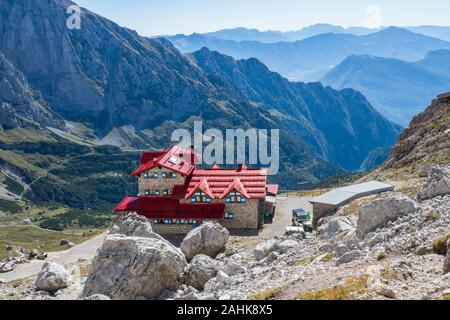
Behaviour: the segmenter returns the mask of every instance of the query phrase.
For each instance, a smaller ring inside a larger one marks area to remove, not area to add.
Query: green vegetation
[[[40,223],[41,228],[57,231],[62,231],[68,229],[80,229],[91,228],[102,229],[108,227],[114,221],[115,217],[111,214],[106,214],[97,212],[93,212],[84,210],[71,209],[64,213],[57,216],[48,218],[44,218]]]
[[[356,278],[350,278],[345,284],[331,288],[324,289],[317,291],[304,293],[297,296],[296,300],[353,300],[357,298],[357,295],[364,293],[367,289],[367,285],[368,277],[366,276]]]
[[[17,204],[16,202],[8,200],[2,199],[0,199],[0,208],[3,212],[4,211],[11,213],[17,213],[22,211],[22,207]]]
[[[448,249],[448,244],[450,240],[450,234],[447,235],[433,241],[433,253],[446,256]]]
[[[280,288],[271,288],[260,293],[253,295],[248,298],[248,300],[257,301],[265,301],[273,299],[275,296],[280,290]]]
[[[58,251],[66,248],[60,247],[60,240],[65,239],[76,244],[81,243],[98,234],[100,232],[96,230],[87,231],[85,237],[81,234],[73,234],[57,232],[47,230],[43,230],[33,226],[0,226],[0,261],[8,256],[8,252],[6,251],[6,247],[9,243],[15,246],[20,246],[26,249],[38,249],[39,251],[46,252]]]
[[[4,183],[7,190],[14,194],[19,195],[24,191],[24,189],[22,185],[16,181],[7,176],[5,176],[5,179],[3,183]]]

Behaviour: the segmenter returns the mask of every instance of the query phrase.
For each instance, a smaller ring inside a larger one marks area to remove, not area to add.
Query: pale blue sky
[[[450,0],[444,0],[273,0],[75,0],[79,5],[87,8],[118,23],[123,26],[133,29],[145,36],[182,33],[189,34],[195,32],[201,33],[240,26],[265,30],[271,29],[284,31],[296,30],[309,25],[321,22],[347,26],[366,26],[368,18],[367,8],[372,5],[378,5],[381,10],[381,22],[382,26],[450,25]]]

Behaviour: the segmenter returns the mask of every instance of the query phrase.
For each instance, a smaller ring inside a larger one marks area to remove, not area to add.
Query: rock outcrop
[[[151,225],[145,217],[134,214],[127,214],[129,215],[124,215],[119,218],[110,230],[109,234],[114,235],[120,235],[137,237],[152,238],[156,237],[161,238],[153,232]]]
[[[7,258],[7,259],[0,261],[0,273],[6,273],[14,270],[17,264],[17,260],[14,258]]]
[[[217,223],[205,222],[199,227],[193,230],[185,237],[180,246],[188,261],[192,260],[196,255],[203,254],[215,258],[224,248],[230,237],[228,230]]]
[[[450,176],[445,168],[433,167],[429,173],[429,177],[427,182],[418,194],[418,199],[423,200],[430,199],[438,196],[442,196],[450,194]]]
[[[395,193],[384,198],[378,199],[366,205],[362,206],[359,210],[359,216],[357,226],[357,234],[360,239],[362,239],[369,233],[386,224],[391,221],[393,221],[402,216],[415,212],[418,208],[418,204],[413,200],[399,193]]]
[[[444,261],[444,265],[443,270],[444,274],[450,273],[450,250],[448,250],[446,257]]]
[[[187,264],[185,258],[179,249],[163,239],[152,238],[130,237],[119,235],[109,235],[99,250],[92,263],[91,269],[82,294],[86,297],[96,294],[106,295],[112,299],[129,300],[135,300],[140,298],[151,299],[157,299],[166,290],[176,291],[179,287],[179,279]]]
[[[56,263],[52,262],[46,262],[43,266],[36,279],[35,284],[37,290],[46,291],[50,293],[54,293],[69,286],[73,280],[69,272],[62,266]]]
[[[270,255],[270,253],[277,250],[277,247],[279,243],[279,241],[274,239],[271,239],[263,242],[257,245],[254,251],[254,255],[257,261],[258,260],[259,261],[265,258]]]
[[[357,220],[355,217],[349,217],[339,217],[331,219],[330,221],[319,228],[320,233],[324,238],[329,240],[334,238],[340,235],[346,235],[351,233],[356,230]]]
[[[216,276],[218,272],[219,268],[219,262],[206,255],[196,255],[192,260],[185,272],[185,284],[194,288],[198,290],[203,290],[204,286],[208,281]]]

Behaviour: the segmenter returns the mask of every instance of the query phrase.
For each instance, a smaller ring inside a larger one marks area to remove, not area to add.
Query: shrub
[[[446,256],[448,249],[448,243],[450,240],[450,234],[447,235],[433,241],[433,253]]]

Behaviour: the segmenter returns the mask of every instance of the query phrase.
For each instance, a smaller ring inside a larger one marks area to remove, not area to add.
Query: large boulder
[[[446,257],[444,261],[444,265],[443,270],[444,274],[450,273],[450,250],[448,250]]]
[[[158,236],[153,232],[152,227],[150,223],[146,217],[140,216],[136,214],[129,214],[120,217],[115,223],[111,229],[109,234],[113,235],[115,234],[136,237],[153,238]]]
[[[427,182],[418,194],[418,199],[421,200],[431,199],[438,196],[442,196],[450,194],[450,177],[446,169],[435,167],[432,168]]]
[[[185,272],[185,284],[194,288],[198,290],[203,290],[204,286],[208,281],[216,276],[218,272],[219,268],[219,263],[215,260],[208,256],[204,255],[196,255],[192,260]]]
[[[335,238],[340,235],[346,235],[350,234],[356,230],[357,222],[357,218],[352,216],[347,216],[343,217],[332,218],[329,222],[319,228],[320,233],[324,238],[329,240]]]
[[[0,273],[5,273],[13,271],[16,267],[18,262],[17,261],[16,259],[11,257],[4,260],[0,261]]]
[[[363,239],[366,235],[387,224],[388,222],[393,221],[402,216],[416,212],[418,208],[418,204],[413,200],[408,197],[398,193],[395,193],[384,198],[378,199],[370,203],[363,206],[359,209],[359,216],[357,226],[357,234],[360,239]]]
[[[192,260],[196,255],[203,254],[215,258],[224,248],[229,239],[230,235],[227,229],[221,226],[220,224],[211,222],[205,222],[199,227],[193,230],[185,237],[180,246],[188,261]]]
[[[274,239],[272,239],[263,242],[257,245],[254,251],[254,255],[257,261],[259,261],[265,258],[270,255],[273,251],[276,251],[279,243],[279,241]]]
[[[109,235],[97,253],[93,260],[90,272],[83,291],[83,296],[86,297],[97,294],[101,294],[116,300],[135,300],[139,298],[156,299],[166,290],[175,291],[179,288],[179,279],[187,264],[184,256],[180,250],[162,238],[154,237],[150,238],[134,237],[129,237],[122,235]]]
[[[60,290],[68,287],[72,283],[72,278],[69,272],[62,266],[54,262],[46,262],[43,266],[36,279],[35,284],[36,289],[42,291],[46,291],[50,293],[54,293]]]

